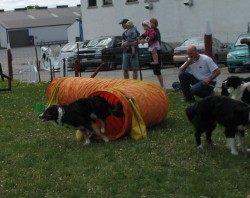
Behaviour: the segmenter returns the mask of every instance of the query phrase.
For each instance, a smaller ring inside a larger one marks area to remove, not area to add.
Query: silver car
[[[204,54],[205,52],[204,41],[204,37],[194,37],[184,41],[181,45],[181,46],[175,48],[174,51],[174,57],[173,57],[175,65],[178,66],[182,65],[186,60],[187,56],[187,47],[191,45],[195,45],[196,46],[199,53]],[[219,39],[213,38],[212,48],[213,52],[213,58],[216,63],[221,63],[226,64],[227,58],[227,54],[229,51],[229,49],[227,45],[221,44],[223,43],[218,40]]]
[[[70,58],[73,57],[77,55],[78,48],[81,49],[85,47],[86,46],[86,42],[72,42],[67,44],[61,49],[60,54],[60,65],[64,64],[63,63],[63,59],[65,59],[67,65],[65,66],[68,68],[72,68],[74,67],[74,63],[75,59]]]

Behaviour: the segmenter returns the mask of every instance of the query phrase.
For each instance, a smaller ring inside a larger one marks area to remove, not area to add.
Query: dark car
[[[81,65],[82,65],[86,68],[91,67],[96,67],[100,65],[102,63],[106,63],[106,68],[116,68],[116,66],[122,62],[122,57],[123,49],[121,46],[122,41],[122,37],[120,36],[102,36],[91,40],[89,42],[85,48],[79,50],[79,54]]]
[[[101,63],[105,63],[105,68],[108,69],[116,68],[116,66],[122,64],[122,58],[124,49],[121,45],[122,41],[122,36],[100,36],[89,41],[89,42],[85,48],[79,49],[79,56],[80,61],[82,69],[86,69],[92,67],[98,67]],[[139,49],[139,61],[141,66],[148,65],[151,61],[150,53],[149,53],[147,44],[142,45],[138,45]],[[165,42],[162,42],[162,58],[163,64],[173,63],[173,49],[170,45]],[[78,57],[78,55],[71,57],[72,61]]]
[[[173,64],[173,60],[174,48],[166,42],[162,41],[161,44],[161,57],[162,65]],[[150,66],[150,62],[152,62],[150,52],[148,50],[148,45],[146,42],[144,45],[140,44],[138,45],[139,49],[139,60],[140,66]]]

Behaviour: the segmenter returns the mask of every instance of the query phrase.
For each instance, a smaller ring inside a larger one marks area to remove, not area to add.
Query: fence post
[[[35,49],[36,61],[36,65],[38,73],[39,82],[41,82],[40,69],[40,63],[38,59],[37,48],[36,46]]]
[[[12,62],[13,58],[12,60],[12,55],[10,47],[8,46],[7,52],[8,62],[8,66],[9,76],[12,81],[13,78],[13,69]]]
[[[212,58],[213,58],[212,45],[212,33],[209,21],[207,21],[206,33],[205,33],[204,37],[205,53],[208,56]]]
[[[75,76],[75,77],[79,77],[79,72],[80,66],[79,62],[80,63],[78,59],[76,59],[74,64]]]
[[[63,62],[63,77],[67,76],[66,75],[66,59],[64,57]]]

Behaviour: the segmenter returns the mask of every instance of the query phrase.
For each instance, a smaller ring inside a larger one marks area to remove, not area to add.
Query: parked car
[[[68,63],[67,67],[71,68],[74,67],[74,63],[70,57],[76,56],[78,52],[78,47],[79,49],[79,50],[83,48],[87,45],[89,41],[87,40],[83,41],[85,42],[72,42],[68,43],[64,46],[62,48],[60,52],[60,64],[63,64],[63,60],[65,57],[66,63],[67,65]]]
[[[188,46],[193,45],[195,45],[196,46],[199,53],[204,54],[205,52],[204,41],[204,37],[194,37],[184,41],[181,45],[181,46],[175,48],[174,51],[174,61],[177,67],[178,66],[179,66],[185,62],[187,57],[187,53],[186,51]],[[227,58],[227,54],[229,50],[228,46],[224,44],[222,44],[222,42],[215,38],[213,38],[212,48],[213,52],[213,59],[218,63],[222,63],[226,64]]]
[[[123,48],[121,46],[122,39],[121,36],[100,36],[89,41],[87,45],[83,48],[79,49],[79,56],[81,68],[84,69],[91,67],[96,67],[100,65],[101,63],[106,62],[106,68],[114,68],[119,64],[121,63],[122,57]],[[78,54],[75,55],[68,58],[68,62],[73,63],[78,58]]]
[[[246,69],[250,69],[250,55],[248,50],[248,46],[245,44],[241,44],[241,39],[246,38],[250,39],[250,32],[242,34],[237,38],[236,42],[232,45],[231,49],[227,55],[227,61],[228,69],[229,73],[234,73],[237,68]]]
[[[162,65],[173,64],[173,56],[174,48],[169,44],[163,41],[161,43],[161,53]],[[148,45],[146,42],[144,45],[140,44],[138,45],[139,49],[139,62],[141,66],[150,66],[150,62],[152,62],[150,52],[148,50]]]
[[[106,69],[116,68],[117,65],[121,65],[122,61],[123,47],[121,46],[122,40],[122,36],[100,36],[89,41],[85,48],[79,49],[79,55],[81,67],[83,69],[99,66],[101,63],[106,63]],[[139,45],[139,59],[140,65],[145,66],[143,65],[148,65],[151,61],[150,53],[148,51],[148,44]],[[162,42],[162,56],[163,64],[173,63],[173,49],[170,45],[165,42]],[[76,54],[73,56],[68,58],[68,62],[72,63],[78,58]]]

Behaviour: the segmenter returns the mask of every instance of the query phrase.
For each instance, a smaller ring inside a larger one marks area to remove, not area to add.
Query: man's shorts
[[[132,59],[132,53],[128,53],[124,52],[123,55],[123,60],[122,69],[125,70],[139,70],[139,64],[138,53],[137,51]]]

